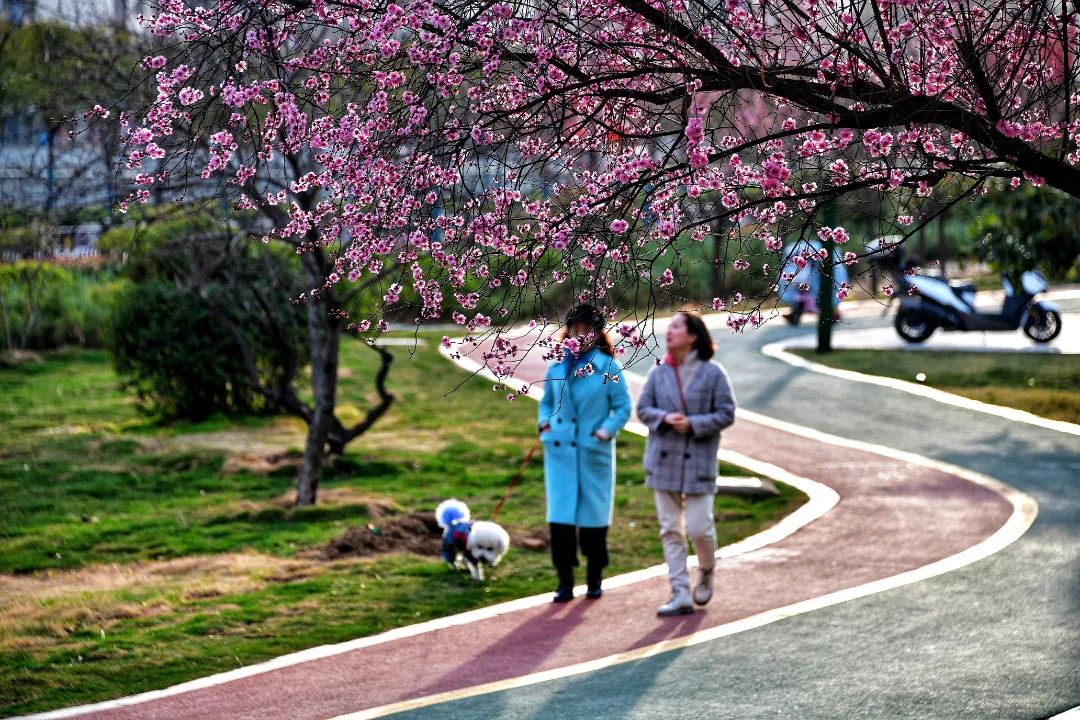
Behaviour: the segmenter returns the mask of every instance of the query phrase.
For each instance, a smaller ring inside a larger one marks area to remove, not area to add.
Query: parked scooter
[[[1000,312],[992,313],[978,312],[975,307],[976,288],[973,284],[953,285],[941,278],[917,274],[912,267],[903,265],[900,247],[894,251],[898,263],[894,297],[900,296],[901,302],[894,323],[897,333],[908,343],[921,343],[928,339],[936,329],[964,331],[1014,331],[1021,328],[1026,335],[1037,343],[1047,343],[1057,337],[1061,329],[1061,310],[1054,302],[1034,298],[1048,289],[1047,279],[1039,271],[1028,271],[1021,274],[1019,290],[1014,287],[1007,277],[1002,276],[1002,285],[1005,296]]]

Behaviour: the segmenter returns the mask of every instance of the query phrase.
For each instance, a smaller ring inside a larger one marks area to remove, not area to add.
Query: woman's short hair
[[[566,328],[563,334],[564,340],[569,332],[569,328],[577,324],[585,324],[593,334],[596,347],[610,356],[614,356],[614,349],[605,331],[606,320],[599,309],[589,303],[581,303],[570,310],[566,317]]]
[[[712,358],[715,353],[716,345],[712,341],[708,329],[700,315],[696,313],[688,311],[680,311],[676,314],[683,316],[687,326],[687,332],[695,337],[693,349],[697,351],[699,359],[706,361]]]

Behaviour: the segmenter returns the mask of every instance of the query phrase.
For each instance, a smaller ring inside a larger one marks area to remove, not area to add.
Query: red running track
[[[99,719],[236,720],[273,719],[316,720],[581,663],[649,645],[920,568],[978,544],[997,531],[1013,513],[1013,504],[997,493],[948,472],[833,444],[829,444],[743,419],[725,432],[722,446],[834,488],[842,500],[823,517],[767,548],[717,562],[716,596],[706,608],[679,618],[657,619],[655,609],[668,595],[665,576],[608,590],[598,602],[579,598],[565,605],[545,604],[461,625],[453,626],[138,704],[91,712],[80,717]],[[543,364],[534,356],[525,358],[517,373],[522,381],[534,381],[543,377]]]

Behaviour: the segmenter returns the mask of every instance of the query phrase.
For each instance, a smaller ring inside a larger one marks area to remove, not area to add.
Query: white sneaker
[[[678,591],[673,593],[671,599],[657,610],[657,615],[661,617],[666,617],[675,616],[693,613],[693,605],[688,593],[684,591]]]
[[[700,570],[699,581],[693,590],[693,602],[699,605],[705,605],[710,601],[713,594],[713,578],[715,567],[708,570]]]

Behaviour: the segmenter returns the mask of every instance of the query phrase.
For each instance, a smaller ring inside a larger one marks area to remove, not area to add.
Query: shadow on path
[[[442,720],[488,718],[512,718],[524,720],[560,720],[577,716],[574,710],[575,698],[582,692],[589,693],[587,686],[605,674],[588,673],[549,681],[533,686],[532,697],[525,706],[520,703],[521,696],[510,690],[502,691],[426,707],[391,715],[395,718],[416,720],[435,718]],[[604,718],[622,719],[634,717],[637,704],[650,695],[668,667],[684,652],[679,649],[616,666],[619,672],[633,676],[633,681],[624,684],[624,691],[620,692],[618,705],[605,708]],[[632,643],[631,647],[641,647],[690,634],[699,630],[705,619],[705,613],[700,611],[689,615],[664,620],[650,632]],[[514,634],[510,634],[500,644],[514,642]],[[532,647],[519,647],[518,652],[533,652]],[[536,694],[542,695],[544,699],[537,703]]]

